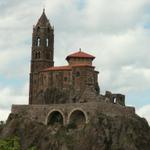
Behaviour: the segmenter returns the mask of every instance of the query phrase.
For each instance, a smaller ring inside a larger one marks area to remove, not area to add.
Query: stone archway
[[[65,119],[63,113],[59,110],[52,110],[48,115],[46,120],[46,124],[50,126],[55,126],[55,127],[59,126],[63,126],[64,124]]]
[[[68,124],[70,124],[74,126],[74,128],[80,128],[84,127],[87,122],[88,124],[88,117],[86,112],[81,109],[73,109],[70,113],[68,117]]]

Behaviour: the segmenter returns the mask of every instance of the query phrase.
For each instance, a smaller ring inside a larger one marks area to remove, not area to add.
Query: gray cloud
[[[141,116],[142,117],[146,118],[150,126],[150,114],[149,116],[150,112],[150,105],[146,105],[141,108],[137,110],[137,114]]]

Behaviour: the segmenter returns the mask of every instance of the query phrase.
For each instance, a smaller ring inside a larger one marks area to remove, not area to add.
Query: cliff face
[[[20,116],[10,114],[10,115],[5,126],[0,129],[0,139],[13,136],[18,136],[20,139],[20,143],[23,150],[27,150],[29,147],[36,146],[37,150],[150,150],[150,128],[146,120],[139,117],[135,115],[131,117],[115,116],[110,116],[103,114],[97,114],[93,120],[82,129],[75,129],[75,125],[71,124],[65,127],[53,127],[53,128],[40,123],[34,122],[27,118]]]

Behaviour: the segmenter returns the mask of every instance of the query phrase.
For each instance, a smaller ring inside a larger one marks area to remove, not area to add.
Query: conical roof
[[[74,53],[67,56],[66,59],[67,60],[71,58],[87,58],[94,59],[95,57],[91,55],[81,51],[80,49],[79,51]]]
[[[36,26],[47,27],[45,26],[50,26],[50,24],[48,19],[45,13],[45,9],[43,9],[43,12],[41,16],[38,21],[38,22]]]

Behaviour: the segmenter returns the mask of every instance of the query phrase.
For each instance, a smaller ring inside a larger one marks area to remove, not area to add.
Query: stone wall
[[[87,103],[75,103],[61,104],[43,105],[12,105],[12,110],[10,111],[14,114],[17,114],[22,115],[36,121],[41,122],[45,124],[47,123],[47,120],[49,116],[52,112],[57,111],[63,116],[64,120],[64,125],[68,124],[69,122],[69,117],[71,114],[73,112],[77,110],[78,110],[84,113],[86,120],[86,124],[92,118],[96,116],[97,113],[103,113],[110,116],[119,116],[119,115],[123,116],[127,116],[134,115],[135,113],[135,109],[132,107],[127,107],[115,104],[113,104],[105,102],[91,102]]]

